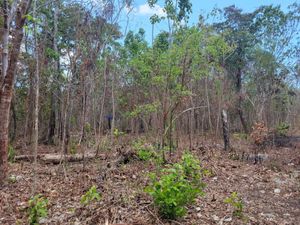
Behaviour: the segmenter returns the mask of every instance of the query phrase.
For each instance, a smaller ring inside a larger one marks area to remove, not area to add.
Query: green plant
[[[9,145],[8,148],[8,158],[9,162],[14,162],[16,153],[14,147],[11,145]]]
[[[233,215],[237,217],[242,218],[243,216],[243,203],[241,199],[238,195],[237,192],[233,192],[230,197],[227,197],[224,201],[224,203],[226,203],[230,205],[234,208]]]
[[[143,145],[140,149],[139,148],[137,153],[139,158],[144,161],[148,161],[154,158],[156,154],[155,153],[153,150],[152,146],[150,145],[144,145],[144,147]]]
[[[35,225],[39,224],[39,220],[47,216],[47,210],[48,200],[41,195],[39,194],[31,198],[28,203],[29,205],[28,209],[29,219],[29,224],[34,225]]]
[[[233,136],[235,139],[240,140],[247,140],[248,138],[248,134],[244,133],[234,133]]]
[[[124,132],[121,131],[116,128],[115,130],[114,128],[113,135],[117,138],[121,136],[124,135]]]
[[[276,129],[276,134],[278,134],[280,136],[286,136],[289,128],[290,127],[287,123],[283,122],[277,125],[275,131]]]
[[[149,161],[153,156],[153,152],[151,151],[149,151],[145,149],[142,149],[138,150],[138,155],[139,159],[143,160],[144,161]]]
[[[91,124],[87,122],[84,124],[84,129],[86,133],[90,133],[92,130]]]
[[[140,160],[147,161],[148,161],[155,158],[156,154],[152,145],[144,142],[143,140],[138,140],[133,143],[133,148],[137,153],[138,156]]]
[[[156,173],[157,174],[151,174],[151,184],[146,188],[146,192],[150,194],[154,198],[154,203],[158,208],[159,212],[163,218],[173,219],[184,216],[186,213],[186,206],[192,203],[197,196],[204,194],[203,189],[205,185],[201,180],[201,168],[199,162],[191,155],[187,153],[182,157],[182,161],[162,170],[160,174]]]
[[[101,194],[97,191],[96,186],[93,185],[84,195],[82,195],[80,203],[84,205],[86,205],[91,204],[89,203],[95,200],[100,200],[101,196]]]
[[[69,147],[69,152],[73,155],[77,153],[77,144],[75,140],[73,139],[71,139]]]

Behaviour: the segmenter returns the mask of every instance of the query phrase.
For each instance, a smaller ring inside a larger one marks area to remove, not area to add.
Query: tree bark
[[[37,178],[36,174],[37,168],[38,143],[39,131],[38,127],[39,123],[39,75],[40,71],[39,54],[39,43],[38,43],[36,23],[34,23],[33,26],[35,51],[34,56],[35,54],[35,62],[36,68],[35,66],[34,81],[34,107],[33,120],[34,124],[33,129],[33,141],[32,146],[34,158],[33,169],[33,179],[32,190],[32,194],[35,195],[37,183]],[[35,0],[33,5],[33,17],[36,18],[37,16],[36,12],[37,4],[37,0]]]
[[[16,12],[15,27],[16,27],[13,33],[11,48],[8,65],[2,70],[0,88],[0,143],[0,184],[2,184],[6,178],[8,170],[8,138],[9,121],[10,109],[13,91],[15,75],[20,49],[21,44],[23,37],[23,27],[26,20],[25,16],[27,13],[31,3],[31,0],[23,0],[20,4]],[[7,61],[9,59],[3,58]],[[7,1],[3,1],[7,3]]]
[[[223,126],[223,133],[224,145],[224,149],[226,150],[230,150],[230,137],[229,126],[228,121],[227,112],[223,109],[221,114]]]
[[[54,139],[56,126],[56,122],[59,106],[57,98],[59,97],[59,90],[58,85],[54,84],[59,81],[60,65],[59,58],[54,59],[54,69],[55,73],[52,85],[53,87],[52,93],[51,96],[51,110],[50,114],[48,132],[47,143],[50,144],[54,144]],[[58,19],[58,7],[56,2],[54,2],[54,10],[53,17],[54,21],[53,38],[53,49],[57,54],[58,52],[57,39],[58,25],[57,27]]]
[[[243,101],[242,90],[242,72],[241,68],[238,68],[236,75],[236,88],[238,97],[237,106],[237,110],[242,126],[245,133],[248,133],[248,129],[246,121],[243,113],[242,106]]]

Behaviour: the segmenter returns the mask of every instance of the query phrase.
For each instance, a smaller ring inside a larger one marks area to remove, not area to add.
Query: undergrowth
[[[150,175],[151,180],[151,184],[146,188],[146,192],[150,194],[153,198],[155,206],[158,208],[160,215],[164,218],[171,219],[175,219],[184,216],[186,213],[186,206],[194,202],[195,198],[200,195],[204,194],[203,190],[205,185],[202,181],[202,176],[200,163],[194,156],[189,153],[185,153],[182,157],[180,162],[172,165],[169,165],[165,168]]]
[[[30,225],[38,225],[41,218],[42,218],[46,217],[48,212],[47,210],[48,200],[41,195],[39,194],[31,198],[28,203],[29,207],[28,208],[28,220]]]

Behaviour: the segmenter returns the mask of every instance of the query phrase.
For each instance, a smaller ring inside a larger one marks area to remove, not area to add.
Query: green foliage
[[[118,138],[119,137],[125,134],[125,133],[121,131],[116,128],[115,128],[113,132],[113,135]]]
[[[130,117],[136,117],[142,115],[147,115],[149,114],[157,111],[159,106],[159,102],[155,102],[153,103],[141,105],[136,106],[134,110],[127,114]]]
[[[149,161],[153,156],[153,152],[151,151],[149,151],[145,149],[140,149],[138,152],[138,156],[141,160],[145,161]]]
[[[234,133],[233,136],[235,139],[242,140],[247,140],[248,138],[248,134],[244,133]]]
[[[90,133],[92,130],[91,124],[87,122],[86,124],[85,122],[84,128],[85,132]]]
[[[56,52],[51,48],[46,48],[45,51],[45,53],[48,58],[52,58],[53,59],[58,60],[60,56],[59,53],[60,52]]]
[[[39,194],[30,199],[28,203],[29,205],[28,209],[29,219],[29,224],[34,225],[35,225],[39,224],[39,220],[42,218],[46,217],[48,212],[47,209],[48,201],[46,198],[42,197],[43,196]]]
[[[133,148],[137,153],[138,156],[140,160],[147,161],[151,160],[152,159],[156,156],[156,154],[152,145],[150,144],[145,143],[141,140],[140,140],[133,142]]]
[[[233,215],[237,217],[242,218],[243,216],[243,203],[241,199],[238,195],[237,192],[233,192],[230,197],[227,197],[224,201],[224,203],[226,203],[232,206],[234,209]]]
[[[70,144],[69,147],[69,152],[73,155],[77,153],[77,142],[73,139],[71,138]]]
[[[148,143],[147,143],[143,140],[142,139],[135,141],[132,146],[134,147],[133,148],[136,152],[140,160],[145,161],[150,161],[154,162],[158,166],[163,164],[164,163],[163,154],[167,151],[165,148],[161,149],[160,150],[156,149],[155,145]]]
[[[201,180],[201,169],[199,161],[194,158],[190,153],[185,153],[182,158],[180,163],[177,163],[156,173],[157,174],[151,174],[151,184],[146,188],[146,192],[150,194],[154,198],[154,203],[158,208],[160,213],[163,218],[173,219],[184,216],[186,213],[186,206],[192,203],[197,196],[204,194],[203,189],[205,185]]]
[[[8,161],[10,162],[14,162],[16,153],[14,147],[11,145],[9,145],[8,148]]]
[[[94,185],[83,195],[82,195],[80,203],[84,205],[88,205],[89,204],[93,201],[95,200],[99,201],[101,199],[101,195],[97,190],[95,185]]]
[[[280,136],[286,136],[290,126],[288,126],[290,125],[284,122],[281,123],[276,126],[276,134],[278,134]]]

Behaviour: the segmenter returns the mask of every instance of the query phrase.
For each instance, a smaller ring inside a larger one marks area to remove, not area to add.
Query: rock
[[[259,192],[263,194],[265,194],[265,190],[260,190]]]
[[[202,214],[201,213],[197,213],[197,217],[200,218],[202,217]]]
[[[228,216],[225,216],[223,220],[225,222],[231,222],[232,221],[232,217]]]
[[[278,188],[276,188],[275,190],[274,188],[274,193],[277,194],[278,194],[282,191]]]
[[[276,184],[282,185],[286,183],[286,181],[282,180],[279,178],[275,178],[274,181]]]
[[[39,220],[39,224],[45,224],[49,221],[45,218],[42,218]]]
[[[261,214],[264,218],[265,217],[269,219],[272,219],[276,217],[272,214],[270,213],[260,213],[260,216]]]
[[[135,179],[137,178],[136,175],[132,175],[132,178]]]
[[[17,203],[19,210],[23,211],[21,210],[23,210],[27,209],[28,205],[28,203],[26,202],[19,202]]]
[[[196,207],[196,211],[198,212],[202,209],[200,207]]]
[[[219,221],[219,217],[215,215],[212,216],[212,217],[214,221]]]
[[[50,196],[53,197],[58,197],[59,194],[58,193],[56,190],[51,190],[50,192]]]

